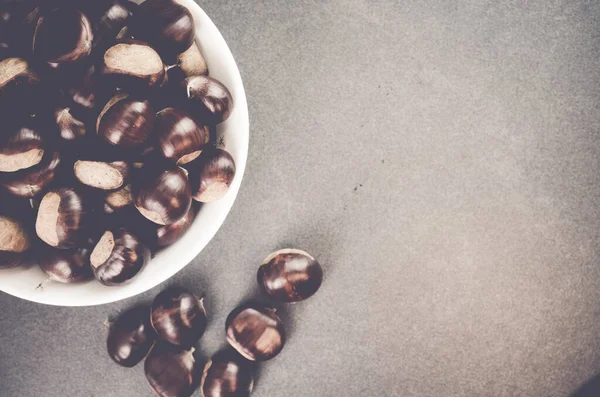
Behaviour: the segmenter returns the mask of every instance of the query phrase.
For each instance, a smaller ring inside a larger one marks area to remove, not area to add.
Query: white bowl
[[[159,253],[151,261],[129,284],[119,287],[105,287],[95,281],[70,285],[55,283],[45,283],[43,290],[35,288],[47,278],[39,268],[0,270],[0,290],[20,298],[39,303],[62,306],[87,306],[104,304],[128,298],[152,288],[168,279],[187,265],[198,255],[219,229],[233,205],[239,189],[246,164],[249,139],[249,122],[246,98],[240,74],[229,48],[217,28],[201,8],[192,0],[177,0],[183,5],[189,8],[195,19],[197,35],[196,39],[207,62],[211,75],[225,84],[229,89],[234,99],[234,107],[229,119],[218,127],[219,135],[224,136],[225,148],[234,158],[236,165],[236,176],[225,197],[217,202],[207,204],[203,206],[190,229],[179,241]]]

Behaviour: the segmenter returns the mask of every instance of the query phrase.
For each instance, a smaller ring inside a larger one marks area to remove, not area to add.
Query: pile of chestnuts
[[[201,205],[222,198],[234,179],[236,168],[232,156],[222,148],[216,127],[230,116],[233,109],[233,97],[222,83],[208,75],[208,68],[197,43],[194,21],[191,12],[176,0],[147,0],[139,5],[128,0],[24,0],[17,2],[3,2],[0,6],[0,216],[0,269],[37,264],[53,282],[70,283],[95,279],[107,286],[124,285],[139,273],[156,251],[177,241],[190,227]]]
[[[144,369],[148,382],[156,394],[161,397],[190,397],[198,387],[203,397],[242,397],[249,396],[254,387],[257,362],[267,361],[278,355],[285,345],[286,337],[284,325],[272,305],[253,301],[242,304],[230,313],[225,323],[225,335],[230,347],[214,354],[203,367],[197,364],[194,355],[194,348],[206,330],[208,321],[203,301],[188,290],[176,287],[165,290],[156,296],[151,307],[137,307],[125,312],[110,326],[107,342],[107,351],[114,362],[125,367],[132,367],[145,359]],[[294,303],[307,299],[319,289],[323,278],[322,268],[314,258],[304,251],[288,249],[278,251],[268,256],[259,268],[257,277],[261,290],[270,298],[279,303]]]

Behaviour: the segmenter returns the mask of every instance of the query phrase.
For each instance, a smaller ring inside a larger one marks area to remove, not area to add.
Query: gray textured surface
[[[254,397],[370,396],[567,396],[600,372],[600,9],[598,1],[366,1],[257,1],[223,0],[201,3],[225,36],[240,66],[248,94],[251,118],[251,149],[246,177],[234,208],[218,235],[193,263],[166,284],[182,284],[206,292],[211,325],[199,349],[205,357],[224,344],[224,318],[239,301],[253,293],[256,265],[273,249],[291,245],[313,252],[326,267],[326,279],[321,291],[311,300],[290,308],[286,316],[291,337],[281,356],[263,366]],[[0,295],[0,397],[151,396],[141,367],[126,371],[112,364],[104,351],[106,317],[138,302],[149,301],[165,284],[139,297],[103,307],[75,309],[45,307]]]

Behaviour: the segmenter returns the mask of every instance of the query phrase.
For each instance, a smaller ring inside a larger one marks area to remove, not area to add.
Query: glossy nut
[[[93,278],[89,260],[89,250],[85,249],[67,250],[60,250],[48,248],[41,251],[38,256],[38,263],[40,267],[49,277],[49,281],[53,281],[63,283],[74,283],[88,280]]]
[[[228,349],[216,353],[207,363],[204,368],[200,387],[203,397],[248,397],[253,391],[256,366],[244,358],[234,351]]]
[[[139,98],[132,97],[127,94],[117,94],[107,103],[97,119],[97,129],[98,135],[111,145],[126,148],[140,147],[144,144],[154,129],[156,117],[149,101]]]
[[[255,302],[251,302],[235,309],[228,317],[226,321],[226,334],[228,343],[243,356],[249,360],[254,361],[264,361],[269,360],[278,355],[285,345],[285,331],[281,320],[276,314],[274,309]]]
[[[209,124],[218,124],[228,119],[233,108],[233,99],[231,94],[227,88],[219,81],[211,77],[205,76],[193,76],[185,79],[181,82],[176,92],[177,97],[184,100],[188,109],[202,122]]]
[[[0,185],[12,194],[19,197],[30,198],[35,197],[45,189],[55,180],[61,164],[61,158],[59,152],[47,151],[41,161],[36,166],[10,174],[0,175]]]
[[[258,271],[257,278],[259,285],[264,293],[279,301],[291,303],[304,300],[315,294],[321,285],[323,278],[323,272],[319,263],[310,255],[304,251],[293,249],[285,249],[273,253],[264,260]]]
[[[190,397],[194,392],[198,386],[200,381],[200,373],[193,355],[193,350],[187,350],[177,346],[162,343],[155,346],[150,353],[145,362],[144,368],[147,380],[155,393],[160,397]]]
[[[205,148],[207,148],[210,140],[210,131],[208,127],[201,124],[190,114],[186,111],[173,108],[167,108],[160,111],[157,115],[156,132],[159,148],[165,158],[174,162],[179,165],[188,163],[196,159]]]
[[[133,367],[143,360],[149,353],[155,342],[156,336],[150,324],[150,309],[144,306],[131,309],[120,315],[116,322],[111,325],[107,340],[107,352],[114,362],[124,367]]]
[[[45,144],[43,136],[44,132],[29,123],[21,124],[14,126],[10,126],[0,133],[0,172],[8,173],[28,169],[40,163],[45,152]]]
[[[189,177],[194,200],[204,203],[212,202],[223,198],[227,192],[235,176],[236,169],[234,160],[229,153],[222,149],[214,148],[210,148],[202,152],[198,159],[191,163],[186,167],[189,171]]]
[[[104,285],[111,286],[116,286],[128,283],[150,260],[151,253],[148,247],[144,244],[134,235],[123,228],[113,230],[109,230],[105,231],[93,250],[91,255],[90,260],[94,274],[97,280]]]

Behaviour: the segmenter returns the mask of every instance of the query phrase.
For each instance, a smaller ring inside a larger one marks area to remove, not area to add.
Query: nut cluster
[[[257,362],[267,361],[278,355],[284,347],[286,339],[285,327],[272,305],[253,301],[240,305],[229,314],[225,326],[225,334],[230,347],[213,355],[204,366],[203,370],[195,363],[194,348],[207,328],[208,318],[202,300],[186,289],[174,287],[163,291],[156,296],[151,307],[138,307],[124,313],[111,326],[107,341],[107,349],[110,357],[119,365],[131,367],[145,359],[144,369],[149,384],[157,395],[163,397],[190,397],[198,387],[203,397],[249,396],[254,387]],[[288,249],[278,251],[268,256],[258,269],[258,282],[264,292],[277,303],[294,303],[312,296],[320,287],[323,276],[322,268],[314,258],[304,251]]]
[[[235,161],[226,150],[218,146],[217,125],[227,120],[234,107],[232,95],[222,83],[211,77],[200,47],[195,41],[195,25],[191,12],[176,0],[147,0],[139,5],[128,0],[27,0],[19,2],[2,2],[0,10],[0,112],[3,122],[0,135],[0,269],[36,264],[48,275],[50,281],[73,283],[95,278],[104,285],[117,286],[130,282],[144,267],[156,251],[177,241],[190,227],[202,204],[221,199],[227,192],[235,177]]]

